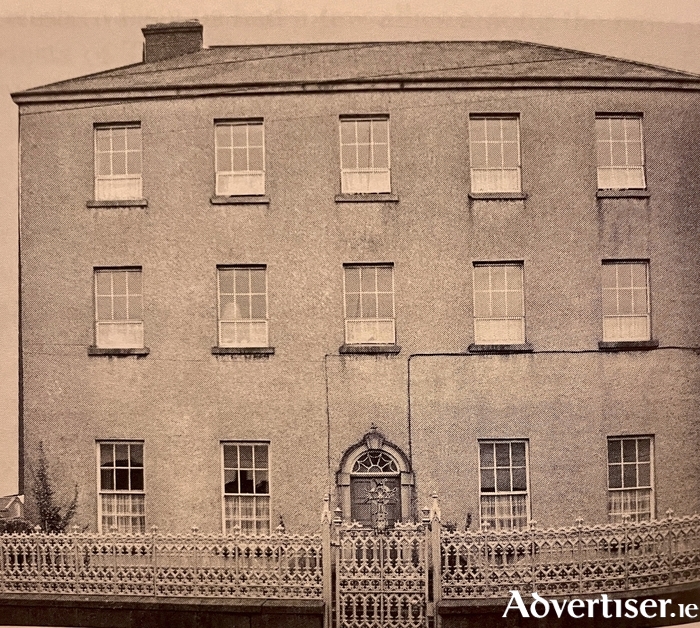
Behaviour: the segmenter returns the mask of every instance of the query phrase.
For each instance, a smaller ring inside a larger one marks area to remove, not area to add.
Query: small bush
[[[0,533],[4,534],[21,533],[29,533],[34,531],[34,524],[30,521],[21,517],[15,517],[15,518],[0,520]]]

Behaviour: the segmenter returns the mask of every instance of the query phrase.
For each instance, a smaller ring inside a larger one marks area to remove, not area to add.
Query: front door
[[[399,476],[363,475],[361,476],[351,476],[351,520],[360,523],[365,526],[375,528],[377,523],[377,516],[381,507],[373,497],[372,490],[382,485],[390,491],[389,496],[384,505],[388,526],[393,527],[394,523],[401,520],[401,489]]]

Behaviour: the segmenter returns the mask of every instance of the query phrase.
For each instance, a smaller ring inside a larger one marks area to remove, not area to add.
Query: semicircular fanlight
[[[356,461],[352,470],[352,474],[399,473],[398,464],[390,455],[383,451],[377,450],[370,450],[363,453]]]

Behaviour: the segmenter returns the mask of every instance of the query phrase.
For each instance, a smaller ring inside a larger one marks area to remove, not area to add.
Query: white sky
[[[517,39],[586,50],[700,73],[700,0],[621,0],[477,0],[256,0],[209,0],[203,10],[201,0],[0,0],[0,133],[0,495],[15,493],[17,484],[17,109],[8,97],[11,92],[140,61],[142,39],[140,28],[151,22],[182,18],[198,18],[203,23],[205,45],[219,44],[330,41],[437,39]],[[27,489],[32,478],[27,474]]]

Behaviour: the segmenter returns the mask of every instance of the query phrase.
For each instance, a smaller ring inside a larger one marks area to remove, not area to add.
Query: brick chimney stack
[[[183,22],[161,23],[148,25],[142,29],[144,37],[143,62],[153,62],[199,51],[203,48],[203,27],[198,20],[190,20]]]

